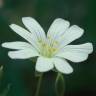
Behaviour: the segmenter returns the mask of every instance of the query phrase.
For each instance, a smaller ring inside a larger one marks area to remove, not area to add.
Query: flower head
[[[15,24],[11,24],[10,27],[15,32],[26,40],[27,42],[16,41],[14,42],[7,42],[2,44],[3,47],[11,49],[15,49],[15,51],[9,51],[8,54],[10,58],[15,59],[28,59],[33,57],[37,57],[36,68],[37,71],[41,72],[45,72],[50,70],[54,68],[58,69],[56,70],[63,73],[68,74],[73,72],[73,68],[70,65],[66,60],[66,59],[71,61],[74,62],[81,62],[87,59],[89,54],[92,53],[93,49],[93,47],[91,43],[87,43],[78,45],[69,45],[71,42],[77,39],[83,35],[84,31],[84,30],[76,25],[74,25],[70,27],[70,23],[67,21],[63,19],[59,18],[55,20],[54,21],[48,31],[46,35],[43,29],[39,24],[37,21],[30,17],[26,17],[22,18],[23,23],[28,30],[28,31],[21,27]]]

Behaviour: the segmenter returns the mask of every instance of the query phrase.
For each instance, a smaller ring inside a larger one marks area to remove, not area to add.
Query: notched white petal
[[[64,58],[73,62],[81,62],[87,60],[88,56],[88,54],[77,52],[73,52],[75,51],[71,52],[73,51],[69,52],[67,52],[60,54],[57,55],[57,57],[59,57]]]
[[[53,63],[51,59],[52,58],[40,57],[37,59],[36,66],[36,70],[39,72],[46,72],[54,68]]]
[[[25,28],[29,28],[28,29],[33,35],[34,33],[34,37],[35,35],[37,39],[41,39],[45,40],[46,38],[46,37],[45,33],[43,29],[40,25],[34,18],[30,17],[23,17],[22,20],[23,24],[27,27]]]
[[[29,48],[31,49],[32,48],[33,49],[32,45],[31,45],[28,43],[26,42],[17,41],[13,42],[6,42],[1,45],[3,47],[11,49],[19,49],[17,50]]]
[[[14,33],[15,32],[26,40],[30,43],[38,50],[37,41],[34,35],[35,34],[33,34],[29,32],[23,28],[15,24],[11,24],[10,26],[13,31],[14,29]]]
[[[93,44],[91,43],[87,43],[85,44],[87,48],[86,49],[90,48],[89,49],[88,55],[89,53],[90,55],[93,51]]]
[[[11,24],[10,27],[12,30],[25,39],[29,42],[32,43],[32,34],[23,28],[15,24]]]
[[[66,29],[69,27],[70,23],[67,21],[63,19],[59,18],[58,18],[54,20],[48,31],[47,36],[47,37],[50,36],[53,38],[51,39],[55,39],[61,35],[63,35],[64,34]]]
[[[63,52],[70,51],[75,51],[83,53],[90,54],[93,52],[93,47],[92,43],[83,43],[85,44],[75,45],[68,45],[62,48],[63,49],[59,51]]]
[[[9,50],[8,55],[11,59],[27,59],[38,56],[40,55],[34,50],[27,49],[25,50],[14,51],[10,51]]]
[[[73,72],[73,69],[66,60],[59,58],[54,58],[54,60],[53,58],[56,69],[60,72],[65,74],[69,74]]]
[[[84,30],[76,25],[71,26],[67,31],[66,31],[64,35],[59,38],[58,41],[60,42],[60,46],[61,48],[75,40],[79,38],[83,35],[84,31]]]
[[[68,45],[64,47],[62,51],[56,54],[57,57],[61,57],[69,60],[73,62],[80,62],[84,61],[88,58],[88,54],[91,54],[93,51],[93,47],[92,43],[84,43],[86,44],[76,45]]]

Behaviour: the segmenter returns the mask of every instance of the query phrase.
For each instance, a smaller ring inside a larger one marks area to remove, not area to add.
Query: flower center
[[[46,42],[40,40],[38,41],[40,45],[40,53],[41,55],[49,58],[55,55],[55,54],[58,50],[58,49],[52,46],[58,42],[55,42],[51,45]]]

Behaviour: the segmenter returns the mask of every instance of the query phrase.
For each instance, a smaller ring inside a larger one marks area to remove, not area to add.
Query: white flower
[[[93,49],[92,43],[88,43],[77,45],[68,45],[68,44],[82,36],[84,32],[84,30],[76,25],[74,25],[70,27],[70,23],[67,21],[60,18],[59,18],[55,20],[54,21],[48,31],[47,36],[46,35],[43,29],[33,18],[29,17],[26,17],[22,18],[23,23],[25,26],[29,31],[28,31],[21,27],[15,24],[11,24],[10,27],[15,32],[26,40],[27,42],[18,41],[12,42],[7,42],[2,44],[2,46],[6,48],[15,49],[14,51],[9,51],[8,54],[10,58],[15,59],[28,59],[34,57],[38,57],[37,59],[36,66],[36,70],[40,72],[45,72],[50,70],[54,68],[58,71],[62,73],[68,74],[73,72],[73,68],[70,65],[66,60],[67,59],[73,62],[81,62],[87,59],[89,54],[92,53]]]

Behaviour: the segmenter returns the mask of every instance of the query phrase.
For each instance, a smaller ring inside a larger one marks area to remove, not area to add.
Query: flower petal
[[[73,69],[66,60],[59,58],[54,58],[54,62],[56,69],[62,73],[69,74],[73,72]]]
[[[33,49],[32,45],[29,45],[31,44],[24,42],[16,41],[14,42],[6,42],[2,44],[2,48],[3,47],[11,49],[19,49],[17,50],[29,48],[31,49],[32,48]]]
[[[10,27],[12,30],[13,30],[19,35],[25,39],[30,42],[32,42],[31,38],[32,40],[31,34],[32,36],[32,34],[23,28],[15,24],[11,24]]]
[[[49,58],[43,57],[39,57],[37,60],[36,66],[36,70],[39,72],[45,72],[50,70],[54,68],[52,60]]]
[[[59,37],[64,34],[66,29],[69,27],[70,23],[67,21],[63,19],[59,18],[57,19],[55,19],[49,29],[47,35],[48,38],[52,39],[52,41],[56,40],[57,37]],[[51,41],[50,43],[52,43]]]
[[[87,59],[88,58],[88,54],[92,53],[93,49],[93,47],[91,43],[84,43],[86,44],[76,45],[68,45],[63,48],[63,51],[62,51],[57,54],[56,55],[56,56],[61,57],[62,57],[69,60],[73,62],[81,62]]]
[[[30,49],[27,49],[25,50],[13,51],[9,51],[8,54],[9,57],[13,59],[27,59],[38,56],[40,55],[34,50]]]
[[[83,43],[85,44],[75,45],[69,45],[65,46],[62,50],[63,52],[66,51],[78,51],[84,53],[82,52],[89,54],[93,52],[93,47],[92,43]]]
[[[57,19],[55,19],[49,29],[47,35],[48,40],[47,41],[49,44],[55,47],[58,47],[55,45],[58,45],[54,43],[57,42],[59,37],[61,37],[65,32],[68,27],[69,27],[70,23],[67,21],[63,19],[59,18]]]
[[[38,47],[36,40],[33,39],[35,39],[33,34],[29,32],[23,28],[15,24],[11,24],[10,27],[12,29],[19,35],[25,39],[29,42],[37,49]]]
[[[71,26],[67,31],[66,31],[64,35],[62,35],[59,39],[58,37],[58,42],[60,42],[60,48],[61,48],[75,40],[79,38],[83,35],[84,31],[84,30],[76,25]]]
[[[43,29],[38,22],[34,19],[30,17],[23,17],[22,19],[23,23],[28,29],[31,33],[35,35],[37,38],[38,39],[43,40],[41,39],[45,40],[46,38],[46,37],[45,33]]]

